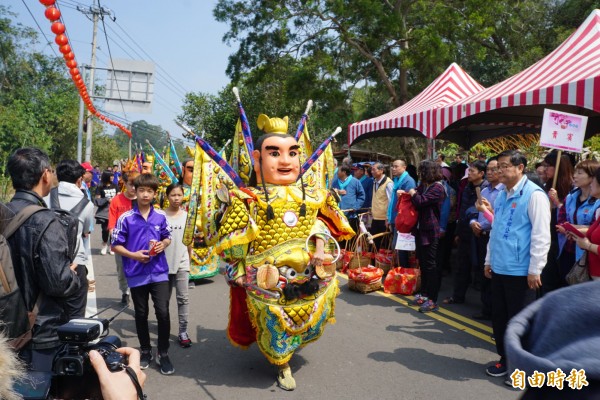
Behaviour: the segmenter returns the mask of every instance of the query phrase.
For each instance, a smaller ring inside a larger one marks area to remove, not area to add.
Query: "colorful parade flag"
[[[175,148],[174,142],[168,134],[169,147],[170,151],[170,157],[174,164],[175,169],[178,176],[183,176],[183,171],[182,166]]]
[[[167,163],[150,143],[148,140],[147,143],[150,147],[154,155],[154,162],[157,163],[160,168],[167,176],[170,179],[171,183],[176,182],[177,182],[177,177],[173,172],[170,167]]]

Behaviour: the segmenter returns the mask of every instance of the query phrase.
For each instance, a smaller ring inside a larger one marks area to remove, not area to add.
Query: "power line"
[[[153,101],[161,106],[160,108],[164,109],[175,115],[176,115],[180,112],[171,108],[169,104],[167,104],[164,102],[159,100],[159,99],[163,99],[163,96],[159,95],[156,91],[153,95],[154,96]],[[98,57],[98,61],[102,63],[104,63],[108,65],[108,54],[101,49],[99,47],[99,53],[107,57],[106,60],[102,57]]]
[[[182,101],[188,91],[157,63],[151,57],[120,25],[115,23],[125,34],[157,67],[166,76],[166,80],[160,79],[158,73],[155,77],[157,81],[163,84]],[[25,0],[21,0],[32,18],[56,57],[61,58],[54,48],[53,44],[48,37],[29,8]],[[59,6],[58,1],[54,4],[58,9],[63,8],[81,11],[78,7],[89,7],[88,5],[72,0],[60,0],[61,5]],[[110,62],[114,69],[112,56],[105,23],[102,18],[102,29],[104,33],[108,49]],[[83,41],[75,41],[71,39],[66,28],[65,18],[63,13],[61,13],[61,19],[65,26],[65,33],[69,38],[69,43],[75,55],[76,53],[72,42],[87,43]],[[109,25],[109,29],[140,58],[144,58],[120,36]],[[155,101],[165,109],[175,115],[179,113],[171,108],[166,104],[158,99],[155,93]],[[133,123],[127,119],[127,114],[124,118],[113,114],[104,112],[104,114],[109,115],[123,123],[131,125]],[[117,42],[113,40],[114,43],[130,57],[135,58]],[[136,129],[150,131],[154,131],[147,128],[136,126]],[[180,140],[188,141],[189,139],[170,134]],[[122,98],[118,86],[119,97]],[[176,92],[181,89],[183,92]],[[101,49],[100,51],[105,54]],[[170,79],[170,83],[167,79]]]
[[[152,61],[156,64],[159,69],[163,70],[166,76],[170,78],[173,83],[175,83],[185,94],[187,91],[187,89],[173,78],[173,77],[169,75],[167,71],[162,68],[159,64],[155,62],[151,56],[129,35],[119,24],[114,21],[115,25],[117,25],[133,43]]]
[[[113,59],[107,34],[106,32],[104,19],[104,15],[102,13],[101,18],[103,29],[104,34],[107,45],[108,53],[109,51],[110,64],[113,70],[114,70],[114,66]],[[123,99],[119,86],[118,80],[115,77],[115,84],[117,88],[118,95],[123,112],[126,118],[127,116],[124,105],[122,99]],[[103,9],[101,5],[100,0],[98,0],[98,4],[101,9]]]
[[[109,116],[115,120],[122,123],[133,127],[134,122],[126,119],[116,114],[102,110],[102,114]],[[139,130],[149,133],[161,132],[156,129],[140,126],[136,125],[134,129]],[[170,136],[183,140],[190,140],[181,136],[177,136],[169,132]],[[168,132],[168,130],[161,127],[159,128],[162,129],[162,132]]]
[[[175,87],[167,82],[163,81],[158,75],[155,75],[155,79],[159,82],[164,84],[166,88],[170,90],[174,94],[179,97],[184,98],[186,92],[181,93],[176,91]],[[138,53],[122,38],[114,31],[112,32],[124,43],[131,48],[131,49],[136,55],[139,59],[143,59],[144,57]],[[136,57],[134,57],[120,44],[114,40],[112,41],[131,58],[135,59]],[[109,28],[110,30],[110,25]]]
[[[183,89],[183,93],[177,92],[175,87],[171,83],[164,80],[159,76],[162,74],[155,74],[156,81],[163,84],[168,89],[182,100],[188,91],[180,85]],[[107,55],[110,60],[111,65],[114,70],[113,59],[107,32],[107,26],[102,19],[102,28],[107,44],[109,55],[100,49],[97,50]],[[137,57],[143,59],[144,57],[140,54],[125,40],[115,31],[109,25],[108,27],[115,36],[135,53]],[[67,1],[70,3],[65,7],[75,9],[79,11],[80,10],[72,6],[86,6],[85,4],[72,0],[60,0],[63,1]],[[122,46],[118,42],[113,39],[112,41],[131,58],[135,58]],[[178,113],[157,100],[165,109],[176,115]],[[122,31],[134,42],[133,38],[121,27],[117,24]],[[136,44],[144,54],[151,58],[137,43]],[[165,70],[153,60],[152,60],[157,66],[157,68],[164,71]],[[117,89],[119,93],[119,97],[121,98],[120,88],[117,81]],[[155,98],[159,97],[155,92],[154,94]],[[101,9],[100,0],[99,0],[98,4]],[[165,75],[170,76],[165,71]]]
[[[69,39],[69,45],[71,48],[71,50],[75,56],[75,58],[74,58],[77,63],[77,65],[80,65],[78,61],[77,60],[77,52],[76,52],[68,30],[68,24],[66,23],[64,13],[61,12],[61,20],[63,24],[65,27],[65,34]],[[59,10],[60,12],[61,8],[58,3],[58,2],[54,4]],[[82,42],[80,43],[84,43],[86,42]]]
[[[39,30],[42,34],[46,40],[48,45],[49,45],[52,50],[57,58],[59,57],[59,56],[54,48],[52,44],[39,24],[27,4],[25,0],[21,0],[26,8],[33,19]]]

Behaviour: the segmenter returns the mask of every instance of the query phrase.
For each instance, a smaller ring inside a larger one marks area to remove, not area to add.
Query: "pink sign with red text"
[[[549,109],[545,109],[543,119],[540,140],[540,146],[566,151],[581,153],[582,151],[588,117]]]

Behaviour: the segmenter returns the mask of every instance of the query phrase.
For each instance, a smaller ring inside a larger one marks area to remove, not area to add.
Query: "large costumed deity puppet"
[[[195,138],[203,153],[200,203],[203,216],[203,231],[208,243],[212,244],[227,264],[225,274],[230,284],[231,303],[228,336],[233,344],[246,348],[255,341],[269,362],[278,366],[278,383],[283,389],[293,390],[296,385],[288,363],[296,350],[320,337],[327,323],[334,320],[335,298],[339,291],[333,260],[340,255],[336,240],[347,240],[355,234],[324,182],[334,169],[327,167],[328,162],[333,160],[329,145],[337,131],[307,158],[310,147],[305,112],[296,136],[287,134],[287,118],[271,118],[261,113],[256,124],[266,133],[253,144],[240,102],[241,118],[234,142],[233,168],[200,138]],[[197,195],[192,187],[192,199]]]

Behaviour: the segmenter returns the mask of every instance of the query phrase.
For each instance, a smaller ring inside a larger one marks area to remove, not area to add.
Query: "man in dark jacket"
[[[475,237],[469,223],[478,217],[478,212],[475,207],[475,203],[477,199],[476,188],[482,190],[489,185],[485,179],[486,164],[481,161],[475,161],[469,166],[467,175],[468,183],[462,192],[458,217],[456,232],[456,239],[458,242],[458,265],[455,266],[453,295],[443,300],[445,304],[464,303],[467,290],[472,281],[472,274],[476,271],[477,259]]]
[[[354,172],[353,177],[359,180],[362,186],[365,193],[365,200],[363,204],[362,208],[366,209],[371,207],[372,198],[373,182],[373,178],[369,176],[370,168],[370,164],[366,163],[364,164],[358,164],[357,168]]]
[[[67,232],[51,210],[42,210],[31,216],[15,233],[9,240],[15,275],[28,309],[32,310],[38,300],[39,308],[33,332],[33,340],[21,350],[20,357],[27,363],[29,368],[40,371],[50,371],[53,358],[60,345],[57,334],[57,327],[67,322],[64,306],[66,300],[77,293],[82,284],[74,271],[76,264],[72,265],[68,252]],[[16,193],[7,207],[15,214],[27,206],[33,204],[46,207],[43,197],[48,196],[54,180],[54,174],[47,155],[37,148],[22,148],[15,151],[8,160],[7,167]]]

